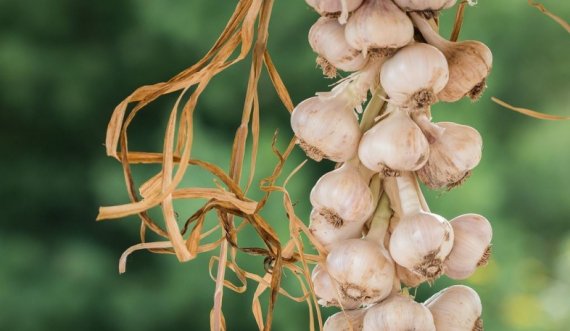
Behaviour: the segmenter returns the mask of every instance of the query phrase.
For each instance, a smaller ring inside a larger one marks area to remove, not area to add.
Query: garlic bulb
[[[474,214],[465,214],[455,218],[450,222],[454,232],[455,237],[453,247],[445,263],[445,274],[452,279],[465,279],[471,276],[475,271],[477,267],[486,264],[490,256],[490,244],[492,237],[492,229],[491,225],[487,219],[480,215]]]
[[[363,0],[306,0],[307,4],[314,8],[320,15],[325,16],[335,16],[338,14],[340,15],[339,22],[343,24],[345,23],[349,13],[355,10],[362,4]]]
[[[442,274],[444,261],[452,249],[454,237],[452,228],[448,221],[438,215],[422,211],[414,185],[414,180],[410,173],[406,173],[396,179],[400,196],[400,200],[403,216],[391,235],[389,247],[390,254],[396,263],[430,280],[437,278]]]
[[[400,50],[391,58],[387,60],[382,67],[380,77],[381,84],[388,96],[390,102],[401,107],[416,109],[424,108],[436,102],[437,101],[436,94],[440,92],[447,84],[449,76],[447,61],[443,53],[436,48],[430,45],[422,43],[415,43],[405,47]]]
[[[370,178],[363,178],[357,167],[349,163],[345,163],[341,167],[323,175],[317,182],[311,191],[310,196],[311,205],[330,223],[338,228],[344,225],[345,222],[355,222],[361,225],[371,216],[374,208],[374,203],[372,193],[368,185]]]
[[[362,331],[403,331],[407,330],[428,331],[435,331],[436,329],[432,315],[428,309],[421,304],[416,302],[412,299],[399,294],[391,296],[386,300],[369,308],[365,314]]]
[[[456,0],[394,0],[395,3],[401,8],[406,11],[438,11],[442,9],[446,9],[452,7],[456,2]]]
[[[434,124],[428,121],[423,123],[418,123],[430,142],[430,152],[429,157],[425,165],[417,171],[418,177],[429,187],[433,189],[447,188],[450,189],[462,184],[469,176],[472,170],[479,164],[482,154],[482,140],[481,136],[477,130],[471,127],[450,122],[441,122]],[[444,131],[436,137],[428,133],[434,127]]]
[[[446,85],[437,95],[438,99],[447,102],[453,102],[467,96],[473,100],[478,99],[483,92],[486,86],[486,78],[490,73],[492,66],[492,54],[489,48],[484,44],[478,41],[471,41],[451,42],[443,38],[434,31],[424,18],[416,13],[412,13],[412,18],[426,41],[439,49],[446,57],[449,67],[449,80]]]
[[[324,17],[321,17],[311,28],[309,32],[309,42],[314,52],[318,53],[317,63],[322,69],[324,74],[330,78],[336,77],[336,68],[349,72],[361,69],[366,63],[368,58],[362,55],[362,53],[350,46],[346,41],[344,32],[344,28],[336,19]]]
[[[405,111],[389,106],[387,111],[391,113],[386,118],[382,120],[364,134],[358,148],[358,155],[362,163],[368,168],[378,172],[382,172],[386,175],[392,175],[396,174],[400,171],[414,171],[419,169],[424,165],[428,158],[429,152],[429,144],[421,130],[411,119]]]
[[[326,321],[323,328],[324,331],[361,331],[364,317],[366,310],[364,309],[359,309],[357,310],[347,310],[339,312],[329,317]]]
[[[354,309],[360,306],[359,302],[346,297],[342,297],[335,282],[321,265],[317,265],[313,270],[311,278],[313,283],[315,294],[319,300],[318,303],[323,306],[334,306],[341,307],[344,309]]]
[[[337,282],[342,298],[358,301],[365,305],[377,302],[385,298],[391,293],[393,284],[394,272],[394,265],[388,253],[379,244],[369,240],[363,239],[348,239],[336,244],[329,253],[326,260],[327,269],[331,277]]]
[[[310,218],[311,222],[309,228],[312,235],[326,248],[330,251],[331,246],[342,240],[349,239],[354,239],[362,237],[363,223],[361,222],[348,222],[344,223],[339,227],[339,223],[334,224],[332,223],[316,209],[311,210]]]
[[[291,115],[291,125],[300,146],[310,158],[319,161],[326,158],[336,162],[343,162],[353,157],[356,153],[361,134],[357,117],[353,110],[359,103],[350,94],[341,92],[325,94],[309,98],[296,106]]]
[[[390,0],[366,0],[359,9],[355,11],[346,24],[345,33],[347,42],[354,48],[360,50],[365,54],[371,51],[383,55],[392,53],[389,49],[393,50],[404,46],[412,41],[414,32],[413,25],[409,17]]]
[[[481,317],[482,311],[482,307],[480,299],[477,293],[472,289],[466,286],[460,285],[456,285],[447,288],[437,293],[427,300],[424,304],[432,313],[437,331],[483,331],[483,323]]]

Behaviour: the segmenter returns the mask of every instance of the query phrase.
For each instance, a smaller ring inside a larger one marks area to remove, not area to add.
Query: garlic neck
[[[452,45],[452,43],[440,36],[437,32],[433,30],[431,26],[426,19],[416,12],[410,12],[410,16],[412,20],[415,25],[420,31],[425,40],[430,44],[434,46],[442,51],[446,49]]]
[[[422,211],[420,202],[417,193],[415,186],[415,178],[413,178],[413,174],[408,172],[403,172],[400,176],[396,178],[396,181],[399,192],[400,204],[402,210],[403,216],[411,215],[416,214]]]
[[[392,212],[390,206],[390,201],[387,195],[383,194],[379,202],[373,215],[370,229],[366,237],[367,240],[370,240],[384,247],[384,240],[389,226],[389,222],[392,215]]]
[[[431,121],[426,113],[413,114],[413,119],[420,128],[426,137],[429,143],[432,144],[439,140],[444,133],[445,129],[435,124]]]

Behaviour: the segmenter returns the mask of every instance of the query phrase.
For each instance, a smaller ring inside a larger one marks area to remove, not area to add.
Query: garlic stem
[[[376,118],[384,113],[386,108],[384,108],[386,95],[381,86],[377,87],[372,96],[363,114],[360,124],[360,127],[363,133],[364,132],[371,128],[374,124]]]
[[[429,205],[428,205],[426,200],[424,196],[418,181],[417,176],[414,176],[415,185],[414,185],[423,211],[429,213],[430,211]]]
[[[432,27],[426,19],[419,14],[415,12],[410,12],[410,16],[415,25],[420,31],[425,40],[430,44],[441,50],[447,48],[451,42],[440,36]]]
[[[371,227],[366,237],[367,240],[373,241],[379,244],[384,248],[384,240],[389,226],[389,222],[392,215],[390,204],[387,194],[383,194],[372,217]]]
[[[404,172],[400,176],[396,178],[397,185],[399,192],[400,203],[403,215],[402,216],[410,215],[418,213],[422,210],[421,206],[415,186],[415,181],[411,172]]]

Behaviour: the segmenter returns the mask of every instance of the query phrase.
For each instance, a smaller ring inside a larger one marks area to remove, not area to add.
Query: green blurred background
[[[214,284],[208,276],[208,255],[181,266],[174,257],[139,252],[129,258],[128,272],[119,277],[116,264],[123,250],[139,241],[137,218],[95,223],[98,206],[127,203],[120,165],[105,156],[103,144],[106,125],[114,106],[140,85],[163,81],[197,61],[208,49],[222,29],[237,0],[126,0],[102,1],[52,0],[0,0],[0,141],[2,160],[0,242],[0,330],[208,330]],[[491,96],[548,113],[570,115],[570,41],[565,30],[521,0],[481,1],[475,8],[468,8],[461,38],[483,40],[494,52],[494,66],[488,90],[480,102],[473,104],[468,101],[433,107],[435,121],[453,121],[473,126],[482,132],[485,144],[483,161],[466,184],[452,191],[426,194],[432,210],[449,218],[468,212],[484,214],[494,224],[493,257],[489,265],[464,283],[476,288],[483,300],[486,330],[569,330],[570,319],[570,123],[535,120],[501,108],[490,101]],[[317,17],[301,0],[276,0],[270,31],[270,50],[295,103],[326,89],[330,82],[322,78],[306,40],[307,31]],[[195,119],[196,129],[194,156],[227,167],[232,137],[240,118],[249,63],[242,62],[215,79],[200,101]],[[264,75],[261,82],[262,140],[256,181],[269,174],[275,162],[269,143],[275,129],[280,128],[279,147],[283,148],[290,137],[287,114]],[[174,99],[166,97],[143,112],[132,127],[131,149],[159,152],[166,120]],[[306,221],[310,210],[308,194],[313,182],[333,164],[309,162],[288,186],[299,215]],[[241,296],[226,291],[224,307],[229,330],[256,330],[250,307],[254,282],[247,293]],[[279,298],[274,325],[274,330],[307,330],[307,306]],[[268,207],[266,217],[285,237],[287,222],[277,194]],[[546,6],[566,19],[570,19],[570,1],[544,0]],[[417,291],[420,301],[453,282],[442,277],[433,287],[423,286]],[[193,171],[184,185],[214,186],[211,179]],[[181,221],[193,213],[200,202],[177,203]],[[260,258],[240,257],[239,261],[253,271],[262,271]],[[448,36],[454,11],[442,14],[442,33]],[[287,172],[303,161],[305,156],[297,150],[288,162]],[[139,182],[159,169],[149,166],[136,170]],[[284,277],[285,287],[297,293],[293,276]],[[250,230],[243,243],[256,243]],[[260,197],[254,188],[250,197]],[[325,315],[335,311],[323,308]]]

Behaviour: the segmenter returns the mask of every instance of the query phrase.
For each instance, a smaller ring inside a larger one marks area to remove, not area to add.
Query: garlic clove
[[[437,11],[449,8],[453,6],[456,2],[456,0],[394,0],[395,3],[401,8],[406,11]]]
[[[360,222],[346,222],[341,225],[338,223],[333,224],[316,209],[311,210],[310,218],[311,222],[309,228],[310,233],[327,249],[330,250],[332,246],[342,240],[349,239],[354,239],[362,237],[363,224]]]
[[[492,66],[492,53],[486,45],[478,41],[471,40],[458,42],[451,42],[443,38],[435,31],[434,31],[426,20],[416,13],[412,13],[411,17],[426,41],[439,49],[446,57],[449,67],[449,79],[446,85],[437,95],[438,99],[445,102],[454,102],[466,96],[473,100],[477,100],[483,92],[486,86],[486,78],[490,73]]]
[[[354,48],[360,50],[365,54],[369,52],[378,54],[382,56],[393,53],[393,50],[397,49],[406,45],[412,41],[414,32],[413,25],[409,17],[390,0],[368,0],[363,3],[361,7],[352,14],[346,25],[345,33],[347,42]]]
[[[449,78],[448,63],[443,53],[433,46],[423,43],[414,43],[401,49],[391,58],[384,63],[381,70],[380,78],[381,84],[388,96],[390,102],[398,106],[414,110],[424,108],[436,102],[437,98],[436,96],[446,85]]]
[[[428,331],[436,331],[436,327],[431,313],[426,307],[410,298],[400,294],[396,294],[391,296],[386,300],[367,309],[363,323],[362,331],[403,331],[407,330]]]
[[[437,331],[483,331],[483,323],[481,317],[482,311],[482,307],[480,299],[477,293],[472,289],[466,286],[460,285],[456,285],[447,288],[437,293],[427,300],[424,304],[432,313]]]
[[[359,309],[355,310],[347,310],[339,312],[329,317],[326,321],[323,327],[323,331],[361,331],[364,317],[367,309]]]
[[[474,273],[478,266],[485,265],[490,257],[490,245],[492,237],[492,228],[490,223],[487,219],[480,215],[474,214],[466,214],[454,218],[450,223],[453,228],[455,237],[453,247],[445,263],[445,274],[452,279],[465,279],[469,277]]]
[[[322,68],[324,75],[330,78],[335,78],[337,68],[344,71],[350,72],[362,69],[368,60],[361,52],[351,47],[346,41],[344,31],[344,26],[339,23],[335,18],[321,17],[311,28],[309,32],[309,42],[314,52],[318,53],[317,63]]]
[[[436,124],[430,123],[426,125],[430,126],[434,126],[444,130],[441,135],[430,144],[430,155],[425,165],[417,171],[418,177],[429,187],[433,189],[438,189],[445,188],[450,189],[460,185],[468,178],[471,172],[480,162],[482,155],[482,140],[481,136],[477,130],[471,127],[450,122],[441,122]],[[425,133],[430,128],[425,128],[426,124],[420,124]]]
[[[347,18],[349,13],[355,10],[362,4],[363,0],[306,0],[307,4],[311,6],[318,13],[323,16],[329,16],[334,17],[339,16],[339,22],[342,24],[346,23]]]
[[[348,160],[356,154],[361,133],[356,115],[353,110],[357,101],[348,99],[343,93],[339,93],[334,96],[316,96],[305,100],[296,106],[291,115],[291,125],[300,146],[310,158],[319,161],[326,158],[336,162],[343,162]]]
[[[387,110],[391,112],[389,116],[382,120],[364,134],[358,148],[358,156],[362,163],[368,168],[375,171],[384,173],[387,176],[396,175],[401,171],[414,171],[419,169],[424,165],[428,158],[429,152],[429,144],[419,127],[413,122],[405,111],[391,107]]]
[[[384,299],[391,293],[393,285],[393,281],[395,273],[394,264],[389,255],[378,243],[363,239],[350,239],[340,242],[332,248],[327,257],[326,261],[327,269],[332,278],[337,282],[341,297],[347,300],[352,300],[360,302],[365,305],[374,303]]]
[[[311,277],[316,297],[317,296],[319,304],[325,307],[333,306],[340,307],[344,309],[353,309],[357,308],[361,305],[358,301],[347,298],[341,296],[336,283],[330,276],[328,272],[321,265],[317,265],[313,270]]]
[[[363,178],[357,167],[349,163],[345,163],[341,167],[323,175],[317,182],[311,191],[310,196],[311,203],[318,213],[325,217],[328,222],[338,228],[344,225],[345,222],[355,222],[363,225],[371,215],[374,209],[373,195],[368,185],[370,178]]]

